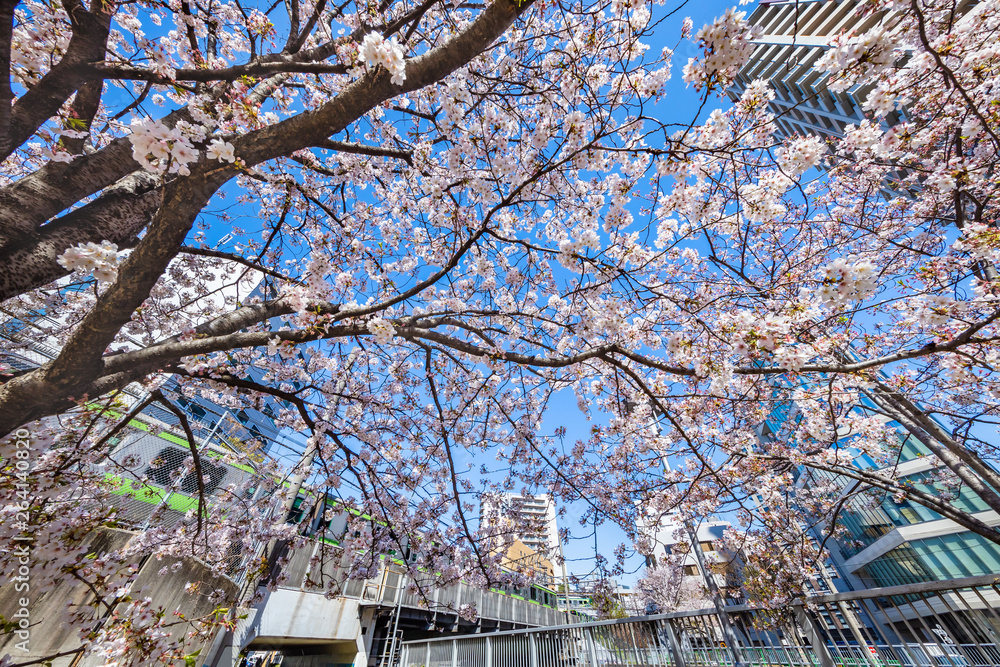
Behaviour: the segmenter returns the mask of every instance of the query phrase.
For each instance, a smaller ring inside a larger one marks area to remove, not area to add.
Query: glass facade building
[[[855,587],[884,587],[1000,573],[1000,546],[963,528],[922,505],[879,489],[862,487],[855,490],[837,517],[837,531],[827,543],[836,566]],[[965,485],[944,487],[936,479],[943,465],[926,447],[894,421],[887,421],[886,425],[895,429],[900,442],[893,465],[882,470],[914,489],[938,495],[949,493],[952,506],[994,525],[1000,523],[1000,519],[975,492]],[[758,432],[763,440],[800,421],[801,416],[793,402],[778,403]],[[797,485],[807,485],[819,478],[831,479],[846,492],[855,481],[820,471],[800,469],[795,473]],[[854,466],[860,469],[880,469],[867,454],[855,452]],[[878,414],[874,406],[863,399],[852,410],[867,415]],[[850,435],[839,444],[850,452]]]

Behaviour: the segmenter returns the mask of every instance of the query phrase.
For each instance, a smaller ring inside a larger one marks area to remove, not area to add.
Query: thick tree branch
[[[0,137],[9,131],[13,93],[11,87],[11,53],[14,12],[18,0],[0,0]]]
[[[168,85],[178,82],[194,82],[199,83],[224,81],[229,82],[246,77],[264,77],[284,73],[325,74],[345,74],[348,68],[341,64],[322,61],[318,62],[287,61],[267,62],[261,61],[227,68],[213,69],[177,69],[172,78],[151,70],[121,65],[104,64],[92,66],[89,78],[104,80],[136,80]]]
[[[142,241],[120,267],[119,277],[98,300],[67,341],[57,358],[38,372],[19,377],[0,387],[0,415],[0,433],[49,413],[53,406],[98,390],[107,391],[113,382],[129,377],[135,371],[107,372],[102,355],[120,330],[146,298],[172,258],[177,254],[198,213],[221,185],[237,174],[238,167],[205,162],[192,165],[190,176],[180,178],[164,186],[162,202]],[[237,155],[252,165],[305,148],[338,132],[378,104],[398,94],[430,86],[479,54],[507,29],[533,3],[501,0],[488,6],[469,26],[440,46],[407,62],[407,77],[402,86],[391,83],[389,73],[380,67],[347,86],[340,94],[317,110],[307,111],[234,140]],[[259,333],[229,335],[236,344]]]
[[[138,172],[109,190],[96,200],[22,237],[17,245],[0,248],[0,265],[9,269],[0,272],[0,301],[49,283],[68,274],[67,270],[57,263],[57,259],[68,247],[94,240],[106,240],[116,244],[120,249],[134,246],[140,233],[152,218],[160,204],[162,193],[155,178],[150,173]]]
[[[103,81],[90,81],[80,86],[70,110],[69,118],[63,121],[63,129],[75,132],[89,133],[94,118],[100,106],[103,85]],[[63,135],[59,141],[62,146],[69,154],[77,154],[82,153],[88,137],[71,137]]]
[[[936,512],[975,533],[995,543],[1000,544],[1000,530],[994,528],[974,517],[958,510],[933,495],[902,485],[896,480],[872,472],[844,466],[834,466],[813,461],[801,463],[810,468],[827,472],[855,480],[890,493],[902,493],[916,502]],[[777,459],[788,460],[784,457],[773,457],[754,454],[752,458]]]
[[[901,394],[878,381],[876,391],[862,390],[864,394],[893,417],[911,434],[925,446],[966,485],[972,490],[992,509],[1000,515],[1000,496],[989,484],[1000,484],[1000,479],[994,470],[972,455],[966,448],[952,439],[941,429],[921,410]]]
[[[45,74],[40,81],[30,88],[16,101],[11,110],[9,126],[0,136],[0,160],[5,159],[27,140],[47,120],[58,113],[59,109],[84,81],[79,75],[80,68],[86,64],[103,60],[114,6],[103,0],[94,0],[94,11],[89,12],[78,2],[67,7],[73,27],[73,35],[62,59]]]
[[[340,152],[381,157],[390,157],[403,160],[409,165],[413,167],[412,152],[366,145],[348,142],[327,139],[316,142],[315,147]]]

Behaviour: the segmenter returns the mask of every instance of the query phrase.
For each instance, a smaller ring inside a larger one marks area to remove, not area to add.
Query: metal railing
[[[989,576],[816,596],[781,609],[767,610],[741,606],[728,607],[722,617],[712,609],[609,621],[404,642],[399,667],[677,667],[708,665],[718,666],[913,667],[996,667],[1000,662],[1000,593],[997,577]],[[737,645],[727,645],[722,623],[729,623]]]
[[[507,594],[483,589],[461,582],[445,587],[437,587],[429,576],[426,581],[415,582],[402,566],[387,558],[382,560],[379,570],[373,577],[361,579],[351,577],[350,558],[345,558],[341,548],[317,541],[308,547],[297,550],[289,559],[285,580],[281,587],[359,599],[363,603],[372,603],[391,607],[399,604],[403,607],[441,613],[454,613],[463,605],[474,605],[480,618],[529,626],[551,626],[571,622],[573,616],[557,609]],[[410,585],[419,582],[419,587]],[[413,590],[423,591],[423,595]]]

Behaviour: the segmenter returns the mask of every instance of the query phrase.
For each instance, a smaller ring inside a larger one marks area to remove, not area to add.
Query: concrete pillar
[[[581,630],[583,633],[590,657],[590,667],[598,667],[598,659],[595,642],[594,641],[591,628],[582,628]]]
[[[819,667],[837,667],[823,637],[813,620],[805,610],[801,602],[793,603],[796,621],[806,635],[810,642],[812,651],[819,661]]]
[[[685,667],[685,663],[684,658],[679,641],[672,625],[669,620],[661,621],[664,632],[669,643],[671,653],[673,657],[675,667]]]
[[[234,648],[235,639],[233,631],[223,630],[217,633],[209,651],[206,655],[203,667],[235,667],[238,651]]]

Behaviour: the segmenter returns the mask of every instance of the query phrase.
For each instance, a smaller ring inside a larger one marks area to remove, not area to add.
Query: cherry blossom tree
[[[669,613],[700,610],[711,608],[712,604],[708,591],[698,577],[684,575],[682,568],[678,563],[667,562],[648,568],[636,585],[639,592],[648,609],[657,613]]]
[[[260,476],[331,494],[373,519],[343,546],[359,577],[373,571],[382,552],[414,549],[413,571],[489,585],[503,579],[498,556],[480,545],[474,499],[485,491],[542,489],[587,508],[580,525],[616,521],[646,550],[634,524],[647,507],[699,515],[737,509],[744,525],[733,548],[784,554],[804,578],[823,547],[802,540],[802,516],[834,523],[848,492],[902,495],[999,544],[1000,533],[952,501],[947,489],[969,488],[986,507],[1000,511],[995,447],[997,307],[995,206],[997,130],[995,27],[1000,6],[987,0],[963,17],[938,0],[866,1],[877,26],[866,34],[837,36],[823,62],[836,86],[871,83],[866,120],[835,142],[805,136],[776,141],[767,82],[757,82],[728,109],[717,98],[748,56],[754,31],[735,9],[693,35],[702,53],[683,65],[649,46],[669,9],[635,1],[329,4],[324,0],[249,8],[240,3],[7,3],[0,15],[7,76],[1,92],[0,295],[9,314],[45,313],[28,338],[57,350],[50,362],[6,373],[0,392],[4,460],[13,461],[18,442],[30,442],[34,495],[22,505],[13,468],[4,478],[12,512],[24,509],[51,548],[35,556],[49,581],[70,571],[91,584],[109,613],[163,620],[147,604],[128,598],[129,564],[142,555],[192,555],[221,564],[234,545],[299,539],[274,508],[295,499],[277,494],[248,505],[245,490],[231,489],[177,527],[153,523],[128,549],[88,562],[82,536],[115,519],[109,495],[88,466],[103,461],[111,435],[146,405],[126,402],[125,389],[139,387],[168,410],[177,398],[157,391],[168,374],[180,379],[181,393],[205,395],[233,409],[271,395],[285,403],[278,423],[309,438],[299,466],[232,457],[259,467]],[[150,648],[105,626],[86,635],[86,649],[126,662],[185,655],[175,637]],[[915,488],[887,472],[902,447],[895,422],[944,465],[932,489]],[[540,429],[547,404],[557,391],[575,391],[581,412],[595,420],[590,437],[569,443]],[[717,110],[682,125],[657,117],[672,66]],[[801,416],[762,436],[757,427],[792,402]],[[251,271],[263,279],[254,297],[235,288]],[[201,464],[191,433],[184,476]],[[901,105],[905,121],[887,128],[878,120]],[[883,465],[880,472],[853,465],[860,453]],[[802,469],[816,482],[795,488]]]
[[[995,351],[995,275],[991,228],[996,140],[992,101],[993,62],[988,55],[996,8],[982,4],[963,17],[935,3],[862,3],[880,21],[865,35],[838,35],[817,67],[830,72],[829,87],[846,90],[872,82],[865,107],[871,119],[849,128],[844,139],[826,144],[815,137],[793,138],[764,158],[753,148],[769,147],[767,102],[771,93],[761,81],[753,85],[731,111],[719,114],[701,129],[707,141],[731,151],[736,141],[746,153],[699,157],[698,174],[679,183],[661,202],[667,237],[700,235],[705,242],[698,253],[682,250],[702,266],[704,279],[684,285],[693,302],[681,308],[689,328],[680,328],[665,346],[673,359],[694,364],[699,379],[664,395],[646,377],[644,392],[667,426],[666,438],[689,452],[686,468],[671,476],[689,504],[710,513],[724,496],[740,507],[745,530],[731,536],[732,545],[760,565],[762,599],[785,600],[800,590],[777,572],[793,572],[800,583],[808,578],[847,503],[859,496],[875,507],[888,496],[922,505],[991,541],[999,535],[954,503],[960,488],[972,494],[979,509],[997,509],[996,397],[991,358]],[[940,466],[922,485],[895,477],[905,439],[918,442]],[[712,86],[721,75],[695,61],[685,72],[692,84]],[[819,545],[804,530],[805,519],[827,525],[827,538]],[[807,182],[802,176],[822,159],[830,177]],[[774,419],[761,432],[757,427],[793,403],[797,413]],[[888,127],[879,121],[899,107],[904,120]],[[864,454],[881,471],[864,470],[855,463]],[[719,290],[717,280],[742,290]],[[678,504],[672,490],[663,506]]]

